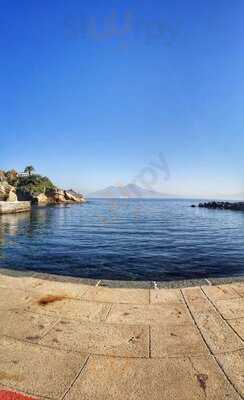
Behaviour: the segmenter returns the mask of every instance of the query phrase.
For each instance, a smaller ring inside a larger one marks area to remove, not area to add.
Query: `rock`
[[[48,189],[45,193],[41,193],[37,194],[36,193],[26,192],[18,190],[18,200],[25,201],[30,201],[34,204],[51,204],[74,203],[78,203],[85,202],[85,198],[81,195],[73,191],[67,191],[57,188],[53,188],[52,189]]]
[[[47,204],[49,201],[48,197],[43,193],[41,193],[35,196],[35,197],[33,196],[32,202],[36,204]]]
[[[67,201],[64,195],[60,194],[57,194],[55,198],[55,201],[58,203],[65,203]]]
[[[244,211],[244,202],[233,202],[215,201],[210,201],[212,202],[199,203],[198,207],[203,208],[214,209],[229,210]]]
[[[47,191],[46,196],[48,197],[49,203],[78,203],[85,202],[85,200],[83,196],[71,190],[68,191],[56,188]]]
[[[11,196],[11,198],[13,199],[14,197],[11,193],[11,195],[10,194],[10,192],[15,193],[15,188],[9,184],[5,181],[1,182],[0,183],[0,201],[7,201],[9,197],[9,195]],[[15,200],[10,200],[11,201],[17,201]]]
[[[70,193],[66,191],[65,192],[65,196],[66,200],[75,201],[77,201],[75,196]]]
[[[67,201],[66,197],[65,196],[65,191],[61,190],[63,189],[54,188],[49,190],[46,193],[47,199],[48,197],[48,202],[52,204],[58,203],[66,203]]]
[[[17,202],[17,196],[15,190],[16,189],[12,189],[9,193],[8,197],[6,201],[11,202]]]
[[[192,208],[195,208],[197,206],[195,205],[191,205]]]
[[[65,203],[67,200],[65,196],[65,192],[64,191],[60,189],[56,189],[56,190],[53,197],[55,202],[58,203]]]
[[[65,198],[70,201],[75,202],[84,202],[85,200],[83,196],[71,190],[69,191],[65,191]]]

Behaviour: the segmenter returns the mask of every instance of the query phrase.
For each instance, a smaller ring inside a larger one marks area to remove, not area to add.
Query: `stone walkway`
[[[244,399],[244,283],[239,282],[217,286],[207,285],[178,289],[156,289],[111,288],[79,281],[71,280],[46,279],[40,274],[14,276],[1,272],[0,277],[0,390],[13,390],[39,399],[76,400],[201,400]]]

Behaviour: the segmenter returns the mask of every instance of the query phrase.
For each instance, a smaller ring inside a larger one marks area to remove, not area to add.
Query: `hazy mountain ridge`
[[[171,195],[161,193],[153,190],[143,188],[135,184],[126,184],[128,185],[120,186],[109,186],[101,190],[99,190],[90,194],[89,193],[89,197],[114,198],[158,198],[168,197]]]

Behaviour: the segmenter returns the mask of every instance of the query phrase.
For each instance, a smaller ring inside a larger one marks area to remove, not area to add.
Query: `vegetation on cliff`
[[[33,173],[34,167],[30,165],[25,168],[24,173],[18,173],[14,170],[6,171],[0,170],[0,201],[14,201],[18,200],[23,201],[30,201],[36,204],[42,203],[51,204],[62,203],[85,202],[84,196],[71,190],[63,190],[56,187],[48,177]]]
[[[56,187],[51,181],[48,177],[37,174],[33,174],[34,168],[33,166],[28,166],[25,168],[26,176],[23,176],[23,174],[18,174],[16,170],[12,169],[13,170],[6,171],[0,170],[0,181],[5,182],[14,187],[18,191],[31,193],[36,194],[44,193],[47,191]]]
[[[16,189],[18,193],[19,191],[27,193],[26,192],[34,194],[47,193],[45,192],[49,190],[55,188],[55,186],[48,177],[44,177],[40,175],[30,175],[30,176],[18,178],[16,185]]]

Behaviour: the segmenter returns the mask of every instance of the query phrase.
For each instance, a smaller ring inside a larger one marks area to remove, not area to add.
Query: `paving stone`
[[[228,325],[217,312],[213,312],[209,313],[198,313],[194,314],[195,320],[205,340],[213,353],[217,353],[230,351],[234,351],[240,349],[244,347],[244,343]]]
[[[20,311],[0,311],[0,322],[1,320],[0,329],[0,335],[4,335],[9,336],[15,338],[26,340],[37,340],[45,334],[58,320],[58,319],[49,316]]]
[[[181,325],[185,323],[193,323],[192,319],[189,312],[187,308],[184,304],[176,304],[168,305],[170,304],[156,305],[138,305],[116,304],[118,305],[113,305],[106,322],[114,323],[129,324],[142,324],[146,325],[155,324],[175,324]]]
[[[150,292],[150,303],[153,304],[168,304],[183,303],[184,301],[181,293],[179,289],[151,289]]]
[[[97,287],[91,288],[86,292],[82,298],[91,301],[105,302],[114,303],[120,303],[141,304],[149,304],[149,290],[145,289],[134,289],[116,288],[112,289],[112,288],[101,287]]]
[[[0,288],[0,310],[5,310],[18,309],[22,308],[28,304],[31,300],[31,294],[21,290],[2,288]]]
[[[86,278],[82,278],[73,276],[65,275],[49,274],[40,272],[36,272],[32,275],[36,278],[37,278],[48,281],[53,281],[66,283],[85,284],[83,285],[93,286],[97,285],[99,282],[99,280],[95,279]]]
[[[141,326],[116,325],[104,324],[82,323],[75,321],[61,320],[40,342],[41,344],[53,347],[64,348],[74,351],[79,351],[83,353],[101,354],[105,355],[125,357],[149,357],[149,328]]]
[[[60,282],[55,280],[47,281],[49,280],[44,280],[38,279],[35,288],[35,292],[40,294],[41,295],[46,295],[50,294],[55,295],[66,296],[70,298],[81,299],[81,298],[91,287],[88,285],[71,283],[69,282]]]
[[[192,313],[206,313],[210,312],[215,309],[214,308],[200,288],[189,288],[185,289],[182,289],[182,292],[185,298],[187,304]]]
[[[74,380],[77,374],[85,362],[87,357],[84,355],[66,352],[60,350],[52,349],[26,343],[3,337],[0,340],[0,384],[5,385],[9,387],[32,395],[39,396],[48,397],[52,399],[60,399],[65,392]]]
[[[17,290],[31,291],[35,289],[39,284],[39,280],[36,279],[31,276],[21,276],[23,275],[18,276],[6,275],[0,274],[0,288],[19,289]]]
[[[218,360],[230,380],[244,397],[243,380],[244,373],[243,368],[244,341],[239,337],[244,337],[244,283],[238,283],[220,286],[205,286],[196,288],[172,289],[152,289],[149,302],[149,286],[145,285],[143,289],[129,288],[119,281],[115,289],[109,281],[101,281],[102,286],[92,287],[78,279],[46,278],[40,274],[8,274],[0,272],[0,387],[10,387],[14,390],[39,398],[61,400],[67,389],[74,383],[64,400],[115,399],[172,400],[241,399],[228,381],[214,359],[208,355],[209,350],[196,327],[187,307],[188,306],[207,344]],[[85,363],[88,352],[92,357]],[[149,329],[151,339],[149,348]],[[81,370],[77,382],[75,379]]]
[[[103,400],[169,400],[215,400],[220,399],[237,400],[241,400],[240,397],[225,377],[214,359],[210,357],[194,358],[167,358],[158,360],[154,359],[125,359],[98,357],[91,357],[82,373],[66,396],[64,400],[92,400],[96,399]]]
[[[219,300],[231,299],[240,297],[236,291],[235,291],[231,285],[222,285],[220,286],[202,286],[202,288],[205,293],[212,301]]]
[[[235,283],[237,284],[233,284],[232,286],[234,290],[238,293],[240,297],[244,297],[244,283]]]
[[[215,302],[215,305],[219,311],[225,319],[239,318],[244,317],[244,298],[239,298],[235,299],[225,300],[220,300]]]
[[[176,325],[169,326],[159,325],[155,325],[151,327],[151,354],[153,358],[158,358],[167,356],[172,357],[185,355],[194,356],[209,353],[208,349],[203,340],[198,330],[195,326],[191,324],[175,326]]]
[[[217,358],[220,364],[233,385],[243,397],[244,395],[244,350],[243,350],[232,353],[228,353],[222,354],[217,355]]]
[[[240,318],[238,319],[234,319],[228,320],[228,322],[231,326],[234,331],[244,340],[244,318]]]
[[[109,311],[111,306],[108,304],[99,303],[84,301],[76,300],[64,297],[37,296],[26,306],[26,310],[32,312],[50,315],[57,314],[64,318],[95,322],[99,322],[105,319]],[[45,302],[49,302],[46,305]]]
[[[190,301],[188,302],[199,301],[206,300],[206,297],[202,291],[200,287],[194,287],[190,288],[184,288],[183,287],[182,292],[186,300]]]

